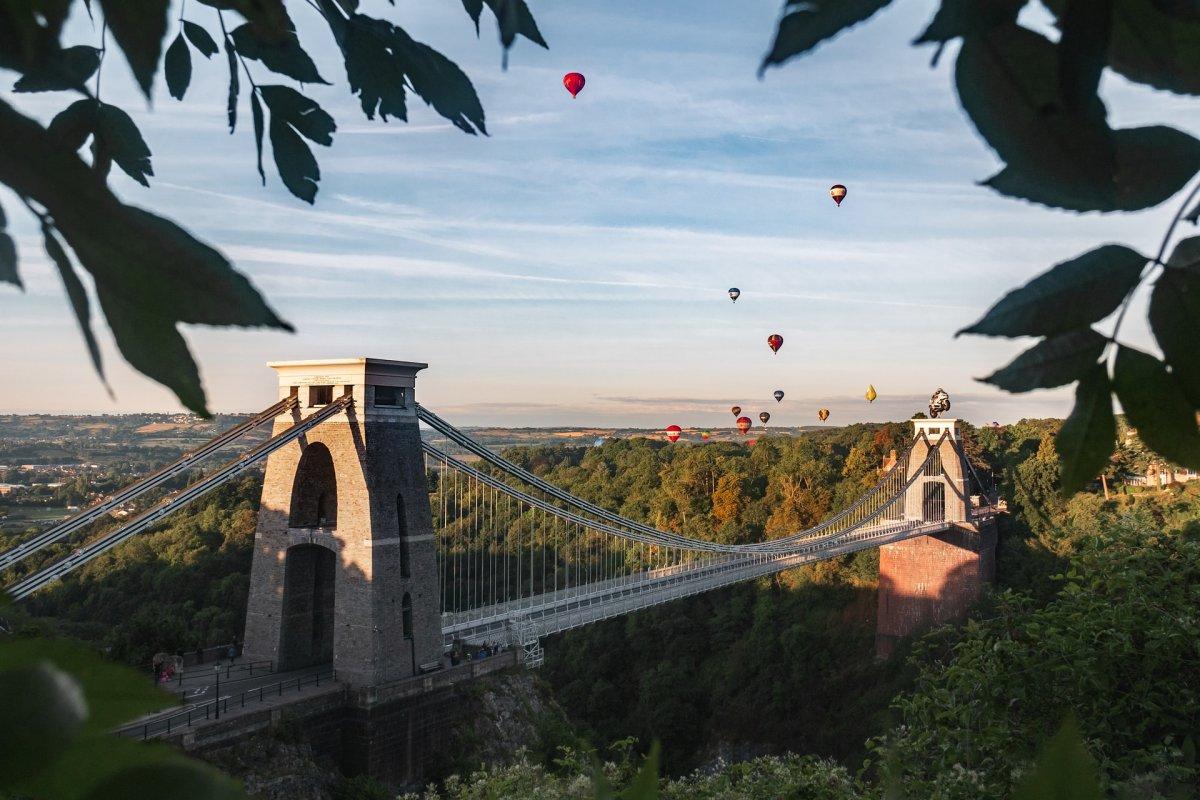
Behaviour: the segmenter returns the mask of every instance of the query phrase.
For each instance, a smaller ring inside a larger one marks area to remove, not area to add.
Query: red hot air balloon
[[[752,422],[749,417],[741,416],[736,421],[736,425],[739,430],[744,436],[752,426]]]
[[[665,429],[668,440],[673,443],[677,441],[680,437],[682,429],[677,425],[670,425]]]
[[[585,76],[577,72],[569,72],[563,78],[563,83],[565,87],[570,93],[574,99],[584,87],[586,82]]]
[[[831,187],[830,192],[831,197],[839,207],[842,201],[847,195],[847,189],[844,185],[836,184]]]
[[[774,353],[777,353],[782,346],[784,341],[782,336],[778,334],[771,334],[767,340],[768,345]]]
[[[735,417],[741,414],[741,410],[742,410],[740,406],[733,406],[730,410]]]

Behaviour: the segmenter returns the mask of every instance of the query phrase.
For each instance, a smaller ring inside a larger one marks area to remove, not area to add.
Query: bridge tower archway
[[[442,645],[437,562],[414,396],[416,375],[426,364],[359,357],[355,359],[274,363],[281,398],[298,397],[297,407],[275,418],[274,433],[279,434],[316,409],[348,394],[353,403],[267,457],[256,533],[244,644],[247,658],[273,660],[283,669],[331,662],[338,679],[355,686],[372,686],[412,675],[441,661]]]

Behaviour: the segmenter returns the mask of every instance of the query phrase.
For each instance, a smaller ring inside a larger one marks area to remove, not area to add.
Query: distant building
[[[7,495],[11,493],[23,490],[28,488],[27,485],[10,483],[0,483],[0,495]]]
[[[1143,475],[1130,475],[1125,478],[1125,483],[1132,486],[1152,487],[1156,486],[1163,487],[1176,483],[1187,483],[1194,480],[1200,479],[1200,472],[1194,469],[1186,468],[1178,468],[1157,464],[1151,464]]]

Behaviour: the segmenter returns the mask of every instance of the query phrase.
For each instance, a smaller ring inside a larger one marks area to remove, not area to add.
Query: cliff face
[[[483,765],[501,766],[513,763],[523,750],[535,761],[553,754],[557,744],[575,740],[565,715],[536,674],[522,669],[514,669],[455,686],[454,691],[461,710],[452,731],[444,762],[435,765],[433,777],[439,778],[452,772],[467,773]],[[286,718],[268,731],[197,755],[244,782],[248,794],[257,800],[331,800],[342,795],[347,779],[330,759],[318,757],[307,740],[300,722]]]

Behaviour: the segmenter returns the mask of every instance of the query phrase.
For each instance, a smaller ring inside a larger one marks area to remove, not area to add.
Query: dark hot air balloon
[[[570,72],[563,76],[563,83],[566,89],[569,91],[574,99],[578,94],[584,88],[586,81],[585,77],[581,73],[575,72]]]
[[[773,394],[774,397],[777,402],[781,402],[785,395],[785,393],[781,390],[775,390]]]
[[[736,417],[736,416],[740,415],[742,410],[740,406],[732,406],[730,410],[732,414]]]
[[[771,348],[774,353],[777,353],[782,346],[784,341],[782,336],[776,333],[777,334],[771,334],[767,339],[768,346]]]
[[[728,294],[732,302],[736,302],[740,296],[741,292],[737,287],[732,287],[728,290]]]
[[[827,420],[830,414],[829,410],[826,408],[821,408],[818,412],[819,419],[823,422]]]
[[[752,422],[749,417],[741,416],[736,421],[736,425],[739,430],[744,436],[752,426]]]
[[[835,184],[830,189],[830,195],[837,205],[839,206],[848,193],[846,186],[839,184]]]
[[[677,441],[680,437],[682,429],[677,425],[669,425],[665,430],[668,440],[673,443]]]
[[[759,414],[759,418],[761,422],[764,426],[768,423],[771,417],[770,413],[764,411]]]

